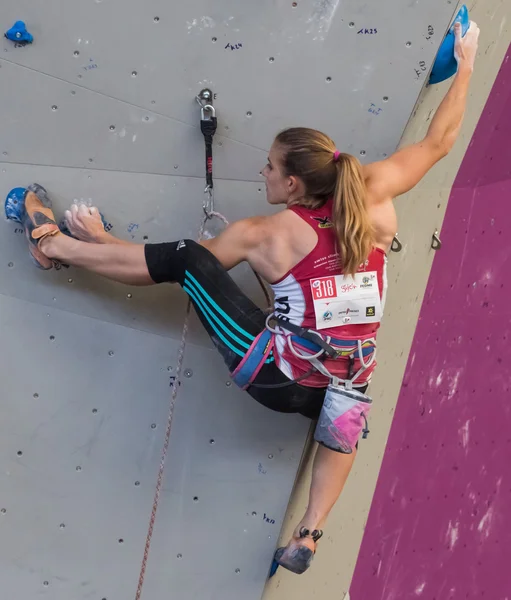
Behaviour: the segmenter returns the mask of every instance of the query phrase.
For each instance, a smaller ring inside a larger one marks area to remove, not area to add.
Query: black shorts
[[[216,258],[206,248],[191,240],[182,240],[178,242],[145,245],[145,255],[149,274],[155,283],[176,282],[180,284],[189,297],[200,319],[231,373],[236,369],[255,337],[265,328],[266,315],[242,292]],[[258,402],[275,411],[289,413],[299,413],[311,419],[318,419],[325,395],[325,388],[313,388],[294,383],[285,387],[272,389],[250,386],[246,391]],[[285,383],[289,381],[272,360],[264,364],[253,384],[272,385]]]

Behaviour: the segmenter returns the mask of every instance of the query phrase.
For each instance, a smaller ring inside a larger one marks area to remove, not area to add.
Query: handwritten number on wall
[[[423,73],[423,72],[427,71],[427,67],[425,61],[420,61],[419,64],[420,69],[415,68],[415,72],[418,80],[419,79],[420,79]]]
[[[83,70],[87,71],[98,68],[97,62],[96,64],[94,61],[94,59],[90,58],[89,60],[89,64],[85,66],[82,67]]]
[[[382,108],[378,108],[374,103],[371,103],[371,105],[367,111],[373,114],[378,115],[384,110]]]

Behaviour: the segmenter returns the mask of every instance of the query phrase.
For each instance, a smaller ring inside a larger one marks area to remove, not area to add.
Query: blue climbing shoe
[[[4,34],[7,39],[23,45],[32,43],[34,39],[32,35],[27,31],[26,24],[22,21],[18,21]]]
[[[450,78],[457,72],[458,66],[454,51],[455,47],[455,41],[454,24],[460,22],[462,27],[462,36],[464,37],[470,26],[469,12],[467,6],[463,5],[452,24],[439,50],[433,66],[429,82],[431,84],[437,84]]]

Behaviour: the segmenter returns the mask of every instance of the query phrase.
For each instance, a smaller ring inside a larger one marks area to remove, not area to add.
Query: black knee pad
[[[184,283],[185,273],[189,265],[194,263],[193,255],[197,253],[197,248],[203,248],[193,240],[184,239],[179,241],[145,245],[145,256],[149,274],[155,283],[172,282],[176,282],[182,285]]]

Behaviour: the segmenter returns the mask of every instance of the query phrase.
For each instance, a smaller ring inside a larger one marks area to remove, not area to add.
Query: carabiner
[[[215,118],[216,114],[215,108],[210,104],[206,104],[201,106],[201,119],[202,121],[209,120],[213,118]],[[207,110],[210,114],[206,117],[206,112]]]
[[[201,120],[209,120],[217,115],[213,106],[213,94],[211,90],[205,87],[196,97],[196,102],[200,105],[201,109]],[[211,113],[206,116],[206,112]]]
[[[212,217],[211,213],[214,208],[214,199],[213,190],[208,184],[203,192],[209,196],[204,200],[203,205],[203,211],[207,219],[211,219]]]

